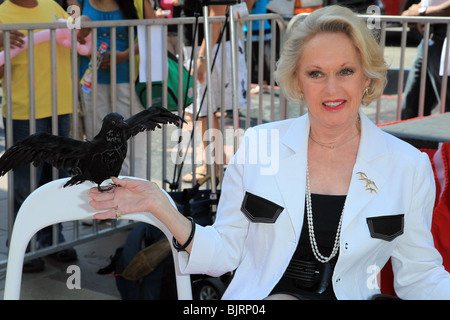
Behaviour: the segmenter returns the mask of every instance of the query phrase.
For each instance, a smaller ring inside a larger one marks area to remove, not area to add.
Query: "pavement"
[[[70,263],[64,263],[56,261],[48,257],[44,257],[45,263],[45,270],[37,273],[23,273],[21,292],[21,300],[120,300],[121,298],[115,284],[115,278],[111,276],[97,274],[97,270],[108,265],[110,257],[114,254],[116,248],[123,243],[127,234],[127,230],[122,230],[110,236],[98,239],[75,247],[78,255],[78,260]],[[71,288],[71,284],[75,283],[72,279],[74,274],[69,267],[74,264],[80,268],[80,288]],[[3,299],[4,280],[2,278],[0,295]]]
[[[120,295],[116,287],[114,277],[96,274],[97,270],[109,264],[110,258],[114,253],[117,247],[123,243],[130,229],[125,228],[111,235],[102,237],[74,247],[78,254],[78,260],[71,263],[64,263],[58,262],[48,257],[44,257],[46,266],[44,271],[31,274],[23,273],[21,299],[28,300],[121,300]],[[3,176],[0,180],[0,260],[6,259],[7,255],[6,240],[7,224],[6,220],[7,204],[7,179]],[[383,96],[381,103],[381,111],[380,122],[384,123],[396,120],[397,95],[391,93]],[[72,273],[67,268],[72,265],[80,266],[81,274],[81,289],[70,289],[67,284]],[[270,119],[270,113],[271,95],[262,93],[263,109],[263,119]],[[386,51],[388,61],[394,70],[398,65],[398,50],[390,48]],[[259,113],[258,108],[260,95],[252,95],[252,123],[256,122],[256,118]],[[376,116],[375,103],[367,107],[362,107],[365,113],[375,122]],[[417,49],[413,47],[407,49],[405,65],[410,65]],[[5,270],[0,270],[0,298],[3,298]],[[294,117],[300,115],[299,106],[294,106],[289,109],[289,117]],[[0,128],[0,154],[4,151],[5,142],[2,128]],[[70,233],[72,229],[72,223],[64,226],[64,232]],[[226,117],[225,122],[226,126],[231,127],[232,121]],[[152,161],[152,165],[157,167],[162,165],[157,163],[159,160]],[[275,88],[275,99],[279,91]],[[245,117],[241,117],[240,121],[245,121]],[[80,226],[82,230],[89,227]]]

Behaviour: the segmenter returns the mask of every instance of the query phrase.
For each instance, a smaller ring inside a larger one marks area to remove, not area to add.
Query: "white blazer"
[[[367,299],[380,292],[376,279],[377,272],[392,258],[396,291],[399,297],[405,299],[450,299],[450,276],[442,266],[442,258],[433,245],[433,240],[430,232],[435,192],[435,181],[428,156],[406,143],[382,131],[361,112],[361,140],[343,213],[339,255],[332,278],[332,285],[338,299]],[[213,226],[198,227],[195,234],[191,254],[183,253],[180,257],[180,265],[184,273],[203,273],[216,276],[235,270],[234,277],[222,299],[262,299],[268,295],[284,273],[296,248],[302,228],[305,202],[307,147],[310,122],[306,115],[299,118],[275,122],[248,129],[239,149],[228,166],[224,180],[216,220]],[[361,172],[375,184],[366,186],[368,180],[360,180]]]

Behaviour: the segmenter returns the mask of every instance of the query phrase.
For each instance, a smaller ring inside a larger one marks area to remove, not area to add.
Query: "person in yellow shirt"
[[[8,114],[4,104],[3,111],[5,134],[7,134],[7,117],[12,117],[12,134],[14,143],[30,135],[30,111],[28,50],[24,50],[8,62],[11,66],[11,90],[12,114]],[[52,101],[50,41],[35,44],[34,53],[34,76],[36,132],[47,132],[52,133]],[[34,22],[54,22],[62,18],[66,19],[70,16],[54,0],[7,0],[0,5],[0,24]],[[70,49],[57,45],[56,50],[58,130],[59,136],[70,136],[70,115],[73,109],[72,100],[71,54]],[[14,211],[16,215],[24,199],[30,194],[30,173],[29,166],[24,166],[14,171]],[[47,163],[36,168],[37,183],[39,186],[52,180],[52,168]],[[37,238],[38,248],[52,245],[52,227],[39,231]],[[35,272],[44,269],[44,261],[39,258],[24,264],[24,272]],[[67,261],[75,260],[77,255],[74,249],[67,249],[52,255],[57,259]],[[11,32],[11,46],[23,46],[21,37],[28,34],[26,30]],[[4,65],[0,69],[0,77],[5,88]],[[59,227],[59,242],[63,242],[64,238]],[[0,39],[0,45],[3,50],[3,33]],[[66,172],[60,172],[60,176],[67,176]]]

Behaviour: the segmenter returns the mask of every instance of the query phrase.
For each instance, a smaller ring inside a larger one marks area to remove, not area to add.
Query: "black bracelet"
[[[195,231],[195,227],[196,225],[192,217],[187,217],[187,219],[191,221],[191,227],[192,225],[191,232],[191,233],[184,245],[180,245],[174,237],[173,236],[172,243],[174,248],[178,251],[185,251],[185,249],[191,242],[194,236]]]

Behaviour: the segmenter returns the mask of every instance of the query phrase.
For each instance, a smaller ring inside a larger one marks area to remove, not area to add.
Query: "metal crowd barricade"
[[[53,23],[39,23],[1,24],[0,30],[4,32],[5,54],[5,80],[2,84],[4,93],[6,113],[6,149],[13,145],[12,132],[12,102],[14,98],[11,93],[11,51],[9,47],[10,39],[10,30],[25,30],[28,37],[33,37],[34,30],[50,30],[51,85],[52,107],[52,133],[57,135],[58,131],[57,110],[57,86],[66,85],[72,85],[73,97],[72,103],[73,107],[71,126],[71,137],[75,139],[83,139],[78,131],[80,119],[78,106],[79,88],[78,59],[76,44],[76,29],[72,30],[71,64],[72,70],[72,84],[57,83],[56,74],[56,29],[68,27],[63,21]],[[45,255],[110,234],[120,229],[129,227],[129,223],[119,223],[112,221],[109,226],[102,226],[95,220],[90,232],[81,227],[75,222],[63,225],[65,230],[71,229],[73,231],[71,236],[64,232],[66,240],[63,244],[58,242],[58,226],[53,226],[53,245],[47,248],[36,249],[36,237],[31,241],[30,252],[26,255],[26,259],[34,258]],[[115,34],[118,26],[128,26],[130,41],[130,56],[134,56],[134,27],[139,24],[144,24],[149,27],[163,20],[128,20],[130,21],[89,22],[83,23],[83,27],[92,28],[93,40],[92,61],[97,61],[97,27],[110,27],[112,39],[111,48],[111,63],[112,67],[111,78],[111,99],[114,112],[117,95],[115,83],[116,75],[116,60],[115,56],[116,48]],[[36,133],[35,97],[34,82],[39,80],[34,77],[35,62],[34,57],[34,42],[29,40],[28,57],[29,62],[28,67],[29,76],[30,134]],[[6,215],[7,227],[2,237],[2,246],[5,245],[11,234],[14,221],[14,209],[13,178],[14,172],[9,172],[7,176],[7,212],[0,213]],[[133,114],[136,110],[134,81],[135,77],[134,64],[134,59],[129,59],[130,69],[130,89],[131,93],[130,108]],[[93,111],[96,113],[97,71],[94,67],[93,78]],[[35,168],[30,164],[30,189],[34,190],[37,186]],[[131,141],[131,160],[136,152]],[[100,128],[100,124],[94,122],[94,133]],[[7,262],[4,258],[0,263],[0,267],[4,267]],[[53,170],[53,178],[58,179],[57,170]],[[6,256],[7,248],[1,250]],[[148,150],[153,146],[149,141]],[[189,19],[184,23],[192,23]],[[163,87],[167,90],[167,84]],[[151,88],[149,95],[151,100]],[[133,164],[130,171],[133,172]],[[167,75],[167,68],[164,73]],[[165,162],[165,152],[163,158]]]
[[[258,66],[263,66],[258,68],[258,84],[259,88],[263,88],[264,56],[264,40],[266,35],[264,31],[264,20],[268,20],[270,25],[270,63],[269,67],[270,71],[270,82],[268,83],[270,112],[268,117],[263,115],[264,103],[264,91],[261,89],[257,95],[257,124],[261,124],[265,121],[271,121],[289,118],[287,111],[287,102],[283,95],[275,90],[276,86],[275,80],[273,75],[276,68],[276,62],[284,40],[286,25],[287,21],[278,15],[272,14],[252,14],[243,19],[247,24],[247,34],[245,35],[247,63],[248,67],[247,71],[248,79],[247,83],[250,83],[251,77],[252,37],[258,37]],[[246,129],[251,126],[250,107],[250,99],[248,99],[248,108],[245,126]],[[259,24],[259,31],[256,35],[251,32],[253,24]],[[277,94],[279,99],[275,99]],[[279,107],[277,111],[275,107]]]
[[[424,116],[425,90],[425,86],[428,75],[427,72],[427,66],[429,42],[432,40],[431,27],[436,24],[447,24],[447,30],[446,37],[449,38],[450,32],[450,17],[418,17],[396,16],[372,16],[370,21],[379,21],[380,25],[380,43],[385,49],[386,33],[389,23],[398,23],[401,25],[400,58],[399,75],[397,85],[397,99],[396,120],[401,120],[401,106],[405,81],[404,76],[405,72],[408,68],[405,64],[405,55],[407,44],[407,39],[408,25],[417,24],[424,24],[423,40],[424,44],[423,49],[423,63],[421,68],[419,108],[418,116]],[[442,84],[440,90],[440,107],[433,113],[444,113],[445,111],[448,77],[445,73],[442,79]],[[447,71],[449,51],[448,44],[443,50],[445,52],[444,67]],[[376,124],[380,123],[381,104],[378,100],[377,109]]]
[[[72,105],[74,106],[71,119],[71,137],[77,139],[84,139],[78,129],[81,123],[79,97],[80,92],[79,81],[82,75],[78,74],[78,55],[75,41],[77,29],[72,29],[71,65],[72,69],[72,84],[58,83],[56,76],[56,28],[68,28],[64,22],[48,23],[1,24],[0,31],[4,31],[5,53],[5,81],[2,85],[4,90],[5,106],[7,114],[6,122],[6,149],[12,145],[12,102],[14,98],[11,94],[11,53],[9,47],[10,35],[9,30],[26,30],[27,36],[32,37],[34,30],[50,29],[51,55],[51,77],[52,113],[53,133],[57,135],[57,86],[64,85],[71,85],[73,93]],[[163,38],[167,37],[167,29],[169,25],[177,24],[178,32],[178,45],[179,71],[183,67],[183,29],[186,24],[195,24],[195,18],[174,18],[174,19],[99,21],[81,22],[81,27],[92,28],[93,36],[93,48],[90,61],[97,61],[97,28],[102,27],[110,27],[112,40],[110,45],[111,57],[111,99],[113,107],[117,98],[116,84],[115,58],[116,46],[115,36],[117,27],[122,26],[128,27],[130,42],[130,56],[134,56],[134,40],[136,36],[136,26],[144,25],[146,30],[146,50],[150,52],[151,33],[150,28],[154,25],[163,25]],[[62,243],[58,242],[58,226],[53,226],[53,246],[37,249],[35,238],[31,243],[31,251],[26,255],[26,259],[30,259],[44,256],[69,247],[88,242],[97,238],[107,236],[119,230],[130,227],[130,223],[112,221],[101,224],[94,220],[92,227],[82,227],[76,222],[63,223],[64,234],[66,241]],[[179,148],[176,141],[170,141],[168,130],[176,130],[163,126],[163,130],[147,133],[147,163],[147,178],[158,182],[167,190],[168,176],[174,164],[167,160],[172,148]],[[7,241],[11,234],[14,221],[13,205],[14,201],[13,188],[13,179],[14,171],[7,174],[7,211],[0,214],[6,215],[7,229],[0,237],[3,241],[0,246],[6,246],[1,250],[5,255],[5,259],[0,259],[0,269],[6,265]],[[35,122],[35,95],[33,86],[34,80],[34,44],[30,41],[28,53],[29,64],[30,104],[30,135],[36,131]],[[129,59],[130,73],[130,91],[131,95],[130,108],[132,113],[136,113],[135,78],[135,64],[134,59]],[[97,113],[97,71],[94,67],[93,74],[92,96],[93,100],[93,113]],[[260,18],[269,19],[278,24],[282,32],[284,32],[284,21],[277,15],[265,15],[261,17],[252,17],[248,19],[254,21]],[[167,106],[167,64],[163,64],[163,106]],[[131,141],[130,148],[131,158],[130,175],[134,174],[134,154],[143,150],[137,150]],[[30,165],[31,169],[30,186],[32,191],[38,186],[34,173],[34,167]],[[147,80],[147,105],[151,105],[151,80]],[[225,21],[224,17],[209,17],[210,23]],[[167,43],[163,42],[163,61],[167,61]],[[194,45],[194,79],[196,71],[196,50],[198,46]],[[98,131],[101,125],[94,121],[93,128],[94,132]],[[150,61],[146,69],[148,75],[152,74]],[[240,124],[235,120],[233,129],[237,131]],[[195,152],[193,152],[192,166],[195,171]],[[239,24],[243,21],[236,21],[237,30],[243,31]],[[179,99],[179,112],[182,112],[182,99]],[[245,129],[252,124],[248,121],[243,125]],[[192,143],[192,149],[199,145],[198,141]],[[250,71],[249,64],[251,60],[247,59],[247,67]],[[57,173],[55,169],[53,178],[57,179]],[[262,117],[258,117],[258,123],[262,123]],[[179,81],[181,84],[182,76],[179,72]],[[179,95],[183,94],[179,85]],[[164,152],[154,152],[155,148]],[[194,93],[197,84],[194,80]],[[203,23],[203,18],[199,18],[199,22]],[[222,111],[222,120],[226,114]],[[247,119],[252,116],[248,112]],[[225,130],[223,124],[220,130]],[[262,103],[258,108],[263,109]],[[247,89],[250,90],[250,81]]]
[[[239,37],[245,45],[247,76],[247,108],[239,113],[233,104],[233,129],[235,135],[240,130],[257,124],[299,116],[306,112],[306,106],[287,101],[271,76],[268,95],[261,90],[258,95],[250,96],[251,81],[251,70],[252,32],[243,35],[241,25],[247,22],[248,30],[252,30],[252,24],[260,23],[260,30],[258,36],[261,43],[264,36],[263,21],[269,20],[271,27],[271,51],[270,72],[272,76],[276,66],[276,58],[283,45],[286,25],[290,18],[274,14],[252,15],[236,21],[236,30],[241,33]],[[146,178],[160,183],[166,190],[175,163],[168,161],[168,155],[175,151],[178,158],[181,151],[187,153],[178,142],[170,139],[170,131],[176,129],[164,126],[162,131],[147,133],[146,142]],[[96,36],[98,27],[110,27],[113,37],[118,26],[128,27],[130,42],[130,55],[134,55],[135,26],[144,25],[146,30],[146,50],[150,52],[151,33],[150,28],[154,25],[163,25],[163,38],[167,37],[169,25],[178,25],[178,44],[179,72],[184,64],[182,45],[183,41],[183,29],[186,25],[195,23],[195,18],[187,18],[83,22],[80,26],[92,28],[93,42],[92,61],[97,61],[96,50],[98,46]],[[11,54],[8,44],[10,40],[9,30],[27,30],[29,37],[36,29],[51,29],[51,60],[56,61],[56,49],[55,29],[68,27],[65,23],[25,23],[0,25],[0,31],[4,31],[5,53],[5,83],[2,83],[8,116],[5,120],[7,126],[6,147],[12,146],[12,122],[11,113],[12,107],[11,86]],[[64,224],[66,242],[58,243],[57,231],[54,227],[53,246],[43,249],[37,250],[33,241],[31,252],[27,254],[27,259],[45,255],[108,235],[131,225],[127,223],[113,221],[108,224],[100,224],[95,221],[92,228],[80,227],[76,222],[71,225]],[[378,19],[381,43],[385,47],[386,31],[390,22],[402,23],[399,78],[397,85],[398,91],[396,119],[400,119],[400,113],[405,66],[405,54],[408,23],[425,23],[425,41],[429,38],[430,26],[436,23],[444,23],[450,26],[450,18],[374,16],[366,16],[366,18]],[[72,103],[75,107],[72,113],[72,138],[83,139],[76,129],[80,124],[78,105],[79,88],[78,59],[76,46],[73,41],[71,50],[72,84],[56,83],[56,65],[52,62],[52,89],[53,133],[57,133],[56,122],[56,85],[71,85],[74,94]],[[13,186],[12,177],[13,173],[8,173],[8,181],[7,212],[0,213],[7,216],[7,229],[4,235],[0,235],[0,247],[5,245],[13,227]],[[33,78],[34,62],[33,50],[28,50],[30,81],[30,104],[31,118],[30,123],[31,133],[35,132],[34,119],[34,101]],[[129,59],[130,71],[130,108],[133,113],[137,112],[135,96],[135,59]],[[191,158],[184,158],[194,172],[198,161],[195,150],[202,143],[194,139],[188,148],[193,151]],[[163,66],[163,104],[167,107],[167,64]],[[93,80],[93,113],[96,113],[97,72],[94,67]],[[116,44],[113,40],[111,44],[112,60],[112,80],[116,80],[115,63]],[[131,157],[130,176],[134,173],[134,154],[143,150],[138,150],[132,141],[130,148]],[[445,77],[441,90],[441,108],[438,112],[444,112],[447,77]],[[111,101],[114,106],[117,98],[115,81],[111,81]],[[425,77],[422,77],[420,111],[423,115],[424,87]],[[376,113],[375,122],[380,123],[381,100],[376,103]],[[147,106],[151,105],[151,80],[147,84]],[[225,111],[221,109],[221,132],[225,131]],[[209,22],[225,22],[225,17],[210,17]],[[197,45],[194,44],[194,79],[196,78],[196,63]],[[263,51],[260,43],[258,65],[263,65]],[[167,61],[167,44],[163,42],[163,61]],[[30,185],[33,190],[38,183],[32,174]],[[262,89],[262,68],[259,68],[258,83]],[[146,74],[151,75],[151,64],[147,63]],[[179,99],[178,111],[182,113],[182,99]],[[232,143],[234,151],[239,143],[235,138]],[[94,132],[98,131],[100,124],[94,122]],[[72,29],[72,40],[76,39],[76,29]],[[0,261],[0,268],[6,265],[6,258]],[[232,66],[236,71],[238,67],[236,63]],[[194,92],[198,84],[194,80]],[[67,234],[67,230],[72,230],[72,235]],[[181,71],[178,82],[182,82]],[[179,85],[179,96],[183,94]],[[197,111],[194,106],[194,120]],[[421,73],[426,74],[425,66]],[[427,45],[423,51],[426,56]],[[203,18],[199,18],[199,23],[203,22]],[[447,38],[450,32],[447,26]],[[223,173],[221,166],[220,178]],[[447,58],[444,65],[449,63]],[[33,48],[32,41],[29,48]],[[194,178],[192,185],[196,182]]]

